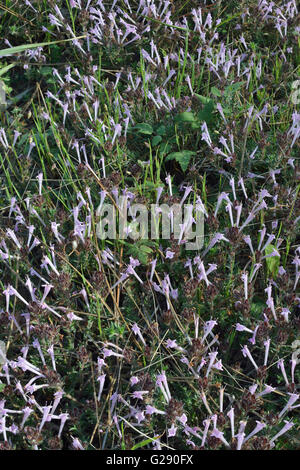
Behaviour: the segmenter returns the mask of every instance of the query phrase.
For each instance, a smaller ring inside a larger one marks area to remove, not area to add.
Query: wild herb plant
[[[300,207],[299,139],[300,135],[299,14],[295,0],[200,1],[154,0],[9,0],[0,3],[0,85],[5,97],[0,112],[0,269],[0,448],[4,449],[299,449],[300,258],[299,237]],[[97,208],[107,202],[118,208],[122,196],[129,208],[138,202],[150,210],[151,203],[190,203],[204,218],[204,247],[189,252],[182,228],[182,239],[152,239],[146,234],[136,240],[128,238],[99,239]]]

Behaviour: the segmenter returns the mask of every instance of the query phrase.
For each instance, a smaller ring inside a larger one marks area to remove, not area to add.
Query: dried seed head
[[[251,441],[251,443],[253,450],[270,450],[271,448],[270,442],[268,438],[263,436],[255,436]]]
[[[205,353],[205,350],[206,348],[204,344],[202,344],[201,339],[202,338],[193,338],[192,340],[192,344],[189,350],[189,355],[192,361],[200,362],[202,358]]]
[[[52,450],[61,450],[63,447],[63,443],[61,439],[56,436],[55,437],[49,438],[47,442],[46,443],[49,449]]]
[[[194,316],[196,313],[196,309],[193,307],[187,307],[183,309],[182,314],[182,315],[187,323],[192,323],[194,320]]]
[[[171,398],[169,402],[168,406],[166,410],[168,422],[174,423],[175,422],[177,417],[182,416],[182,415],[184,411],[183,407],[183,403],[173,398]]]

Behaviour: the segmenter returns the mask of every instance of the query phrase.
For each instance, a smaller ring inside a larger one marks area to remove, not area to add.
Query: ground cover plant
[[[1,449],[171,449],[294,450],[299,448],[300,410],[300,300],[299,195],[300,80],[299,67],[300,23],[296,0],[199,1],[189,0],[0,0],[0,14],[0,442]],[[186,224],[192,224],[199,213],[204,221],[204,244],[199,250],[188,250],[183,225],[180,238],[129,237],[139,220],[133,213],[126,237],[99,238],[99,209],[106,201],[118,209],[122,197],[128,209],[138,203],[148,208],[155,203],[194,205]]]

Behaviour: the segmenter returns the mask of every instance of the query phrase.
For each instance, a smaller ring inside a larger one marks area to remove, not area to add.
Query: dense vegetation
[[[1,0],[0,5],[0,191],[0,445],[2,449],[299,449],[300,407],[300,343],[299,150],[300,124],[300,24],[296,0],[199,1],[189,0]],[[118,209],[121,195],[129,208],[136,202],[148,207],[156,202],[193,204],[194,212],[204,217],[204,245],[199,251],[188,251],[185,239],[122,238],[100,240],[97,230],[99,205],[109,201]]]

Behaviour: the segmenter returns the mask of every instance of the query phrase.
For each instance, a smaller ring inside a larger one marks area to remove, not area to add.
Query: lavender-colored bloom
[[[294,425],[294,423],[292,422],[284,421],[285,423],[284,427],[270,440],[271,446],[275,441],[279,437],[291,429]]]
[[[132,395],[133,398],[141,400],[144,400],[143,396],[148,394],[150,392],[148,391],[134,391]]]
[[[255,368],[257,371],[258,367],[253,358],[246,344],[242,349],[242,352],[244,357],[248,357]]]
[[[216,437],[217,439],[221,440],[223,444],[227,447],[230,447],[229,443],[228,443],[224,437],[224,433],[220,431],[216,428],[212,431],[211,435],[212,437]]]
[[[253,333],[253,330],[251,330],[248,328],[244,326],[239,323],[237,323],[236,326],[236,331],[241,331],[239,332],[245,331],[251,333]]]
[[[175,428],[174,422],[171,427],[168,430],[168,438],[176,436],[177,428],[176,426]]]
[[[266,424],[259,421],[256,421],[256,426],[252,432],[244,439],[244,443],[246,442],[259,432],[266,427]]]
[[[299,394],[289,393],[290,397],[287,404],[285,406],[281,411],[278,416],[279,416],[279,418],[283,416],[287,411],[291,409],[293,404],[298,400],[300,395]]]
[[[132,326],[132,330],[135,335],[139,337],[143,344],[146,346],[146,343],[141,333],[140,329],[136,323]]]

